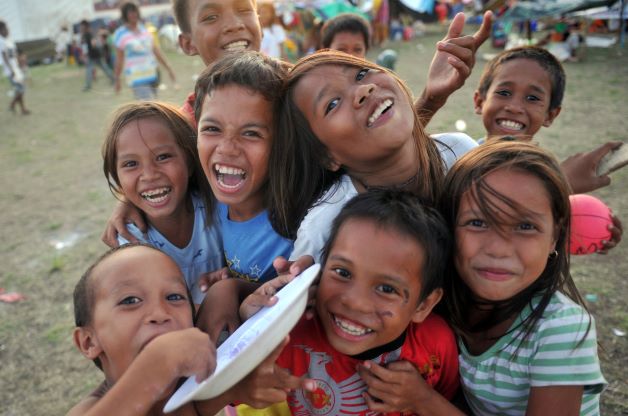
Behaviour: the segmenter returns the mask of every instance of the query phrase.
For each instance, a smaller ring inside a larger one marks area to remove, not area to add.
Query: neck
[[[194,210],[191,196],[189,194],[179,205],[175,211],[169,216],[161,218],[147,218],[152,226],[156,229],[171,243],[179,248],[183,248],[187,246],[191,240],[194,226]]]
[[[517,315],[515,315],[485,330],[472,333],[464,337],[465,343],[470,353],[474,355],[478,355],[483,353],[495,344],[508,330],[516,319]],[[493,312],[493,308],[480,308],[474,305],[469,313],[469,321],[471,325],[478,323],[484,319]]]
[[[263,194],[261,192],[256,195],[250,197],[241,203],[237,204],[228,205],[228,216],[231,221],[241,222],[248,221],[261,213],[265,208]]]
[[[410,140],[394,153],[378,161],[369,163],[365,169],[359,170],[347,170],[359,192],[364,192],[370,188],[387,187],[393,187],[397,186],[414,190],[413,186],[418,178],[419,172],[418,160],[416,156],[416,147],[414,140]]]

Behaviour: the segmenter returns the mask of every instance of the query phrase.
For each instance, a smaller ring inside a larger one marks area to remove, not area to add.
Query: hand
[[[416,105],[417,109],[422,114],[426,110],[432,114],[442,106],[453,92],[462,87],[470,74],[475,62],[475,55],[477,50],[489,36],[493,18],[492,12],[488,11],[483,16],[482,25],[474,35],[462,36],[465,22],[465,17],[463,13],[458,13],[452,21],[447,34],[437,45],[437,50],[430,65],[426,87]]]
[[[146,223],[141,212],[133,204],[123,201],[119,201],[114,208],[114,209],[105,226],[101,239],[106,245],[113,248],[118,246],[118,242],[117,238],[118,234],[130,242],[136,243],[138,241],[132,234],[128,232],[126,225],[128,223],[134,223],[144,234],[147,230]]]
[[[230,391],[238,401],[255,408],[263,408],[286,400],[288,393],[292,390],[300,388],[309,391],[313,391],[317,388],[314,380],[293,376],[285,369],[278,366],[275,362],[284,348],[288,343],[290,337],[286,337],[280,345],[250,374],[233,388]]]
[[[364,396],[369,409],[378,413],[401,412],[419,413],[420,402],[426,400],[427,395],[432,389],[425,381],[414,365],[407,361],[401,361],[390,363],[386,368],[370,361],[366,361],[358,367],[358,372],[369,388]]]
[[[280,275],[288,273],[293,278],[314,264],[314,258],[308,255],[304,255],[292,262],[280,256],[273,261],[273,265],[279,276]],[[308,299],[305,314],[306,319],[312,319],[315,314],[314,308],[315,306],[315,297],[320,275],[313,283],[308,290]]]
[[[198,282],[199,288],[204,294],[212,285],[218,281],[223,280],[229,278],[228,267],[224,267],[220,269],[212,272],[208,272],[200,275]]]
[[[196,376],[196,381],[199,382],[209,377],[215,369],[216,365],[216,349],[214,344],[206,333],[202,332],[197,328],[190,328],[169,332],[157,337],[148,344],[142,353],[157,355],[154,362],[161,362],[165,367],[174,370],[170,372],[173,380],[184,377]]]
[[[259,311],[262,307],[274,305],[278,300],[278,299],[275,295],[279,289],[291,281],[294,277],[290,275],[282,275],[265,283],[243,301],[239,309],[239,314],[242,321],[245,321]]]
[[[585,193],[601,188],[610,184],[612,179],[607,175],[597,176],[596,170],[598,164],[603,157],[612,150],[621,146],[622,142],[616,141],[608,142],[589,152],[574,154],[561,163],[561,168],[567,179],[571,187],[574,194]]]
[[[607,241],[605,240],[602,241],[602,248],[597,251],[598,254],[607,254],[609,250],[615,247],[621,240],[623,232],[623,227],[621,222],[618,217],[613,214],[611,217],[613,224],[608,224],[608,229],[611,233],[611,239]]]
[[[240,279],[226,279],[214,283],[209,289],[196,315],[196,326],[203,331],[209,334],[211,340],[218,340],[222,331],[226,330],[231,334],[240,326],[240,321],[238,312],[239,308],[239,293],[238,286],[240,283]]]

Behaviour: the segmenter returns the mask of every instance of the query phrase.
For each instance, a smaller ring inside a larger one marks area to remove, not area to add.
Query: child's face
[[[210,65],[227,53],[232,52],[241,52],[246,50],[259,51],[261,39],[261,30],[257,12],[252,0],[196,0],[189,3],[189,15],[191,32],[181,34],[179,41],[182,48],[188,55],[200,55],[206,65]]]
[[[272,105],[260,94],[238,85],[228,85],[216,89],[204,99],[200,118],[198,124],[198,152],[203,169],[214,194],[218,200],[228,205],[231,220],[244,220],[252,218],[264,209],[264,185],[267,179],[268,161],[272,138]]]
[[[476,113],[482,115],[482,120],[488,135],[525,135],[532,136],[543,126],[548,128],[560,112],[560,108],[550,110],[551,90],[551,82],[549,73],[535,61],[528,59],[514,59],[504,63],[501,67],[496,70],[494,78],[484,98],[476,91],[474,98]]]
[[[404,149],[414,145],[412,134],[414,123],[414,113],[409,99],[395,79],[386,72],[341,65],[322,65],[308,72],[298,83],[294,91],[295,103],[304,115],[313,131],[319,139],[328,149],[335,165],[331,169],[343,166],[355,171],[372,169],[373,165]]]
[[[274,17],[274,6],[271,4],[259,4],[258,7],[259,15],[259,19],[262,27],[268,27],[272,26]]]
[[[145,118],[135,121],[131,121],[121,130],[116,142],[117,163],[116,168],[121,188],[126,198],[146,214],[149,220],[154,221],[175,215],[185,208],[186,198],[190,173],[188,169],[186,159],[173,134],[163,122],[155,118]]]
[[[335,34],[330,45],[330,49],[338,50],[360,58],[365,59],[366,53],[366,47],[363,35],[361,33],[345,31],[343,32],[339,32]]]
[[[550,254],[555,248],[555,227],[550,202],[550,197],[543,183],[535,176],[519,170],[500,169],[485,176],[486,184],[502,195],[531,210],[529,217],[525,218],[495,196],[488,196],[490,204],[494,204],[497,210],[503,210],[506,223],[502,228],[502,234],[487,222],[476,203],[467,191],[461,199],[455,231],[456,248],[455,263],[458,273],[474,294],[484,299],[493,301],[504,300],[516,295],[535,281],[543,272]]]
[[[430,301],[416,305],[420,296],[424,250],[417,242],[391,229],[380,227],[371,220],[354,218],[347,220],[341,227],[330,251],[323,270],[316,301],[317,312],[330,344],[341,353],[354,355],[388,343],[396,339],[404,332],[411,321],[420,322],[428,315],[435,303],[427,306]]]
[[[93,270],[92,282],[94,293],[94,305],[92,322],[86,330],[91,335],[85,342],[88,359],[100,358],[104,370],[108,380],[115,381],[120,377],[143,348],[152,340],[158,336],[171,331],[192,327],[192,311],[187,295],[185,282],[181,272],[175,263],[166,255],[148,247],[134,247],[123,250],[108,257]]]

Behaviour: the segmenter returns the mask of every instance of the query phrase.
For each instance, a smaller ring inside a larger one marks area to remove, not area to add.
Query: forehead
[[[231,118],[236,119],[247,120],[253,118],[266,120],[272,117],[272,103],[267,100],[261,93],[247,87],[235,84],[227,84],[213,89],[204,98],[201,112],[202,116],[209,116],[213,114],[223,113]],[[231,111],[233,106],[238,108],[237,112]]]
[[[364,36],[361,32],[355,31],[350,31],[346,30],[342,31],[336,33],[333,38],[333,43],[360,43],[363,45],[365,42]]]
[[[542,66],[535,60],[527,58],[515,58],[503,63],[497,68],[495,72],[493,84],[508,83],[535,85],[550,90],[552,81],[549,71]]]
[[[154,116],[151,116],[129,121],[120,129],[117,140],[118,147],[132,144],[137,137],[141,138],[144,143],[167,144],[172,144],[176,143],[176,138],[166,122]]]
[[[98,264],[92,272],[91,283],[94,294],[110,294],[112,289],[121,285],[126,286],[143,286],[157,290],[163,285],[180,286],[185,290],[185,281],[179,268],[171,258],[158,250],[147,247],[137,246],[122,249],[113,253]]]
[[[190,0],[189,7],[189,11],[196,11],[208,8],[215,8],[220,9],[225,8],[229,8],[241,6],[246,6],[250,7],[257,8],[256,1],[252,0]]]

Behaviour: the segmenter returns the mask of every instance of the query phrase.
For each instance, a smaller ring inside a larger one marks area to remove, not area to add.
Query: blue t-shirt
[[[273,278],[277,275],[272,263],[277,256],[289,257],[293,247],[293,241],[282,237],[273,230],[266,210],[249,220],[240,222],[229,220],[228,215],[228,207],[220,202],[218,206],[223,238],[223,245],[226,262],[232,276],[245,279],[250,281],[263,283]]]
[[[213,226],[207,227],[205,206],[200,198],[193,195],[192,199],[194,208],[194,225],[191,240],[185,248],[179,248],[166,239],[159,231],[149,224],[147,232],[145,236],[134,224],[128,224],[127,228],[131,234],[141,241],[157,248],[169,255],[176,262],[183,274],[195,304],[200,304],[206,295],[200,289],[198,283],[199,278],[202,274],[214,271],[224,267],[224,259],[222,255],[222,238],[216,214]],[[129,243],[124,237],[118,236],[119,244]]]

